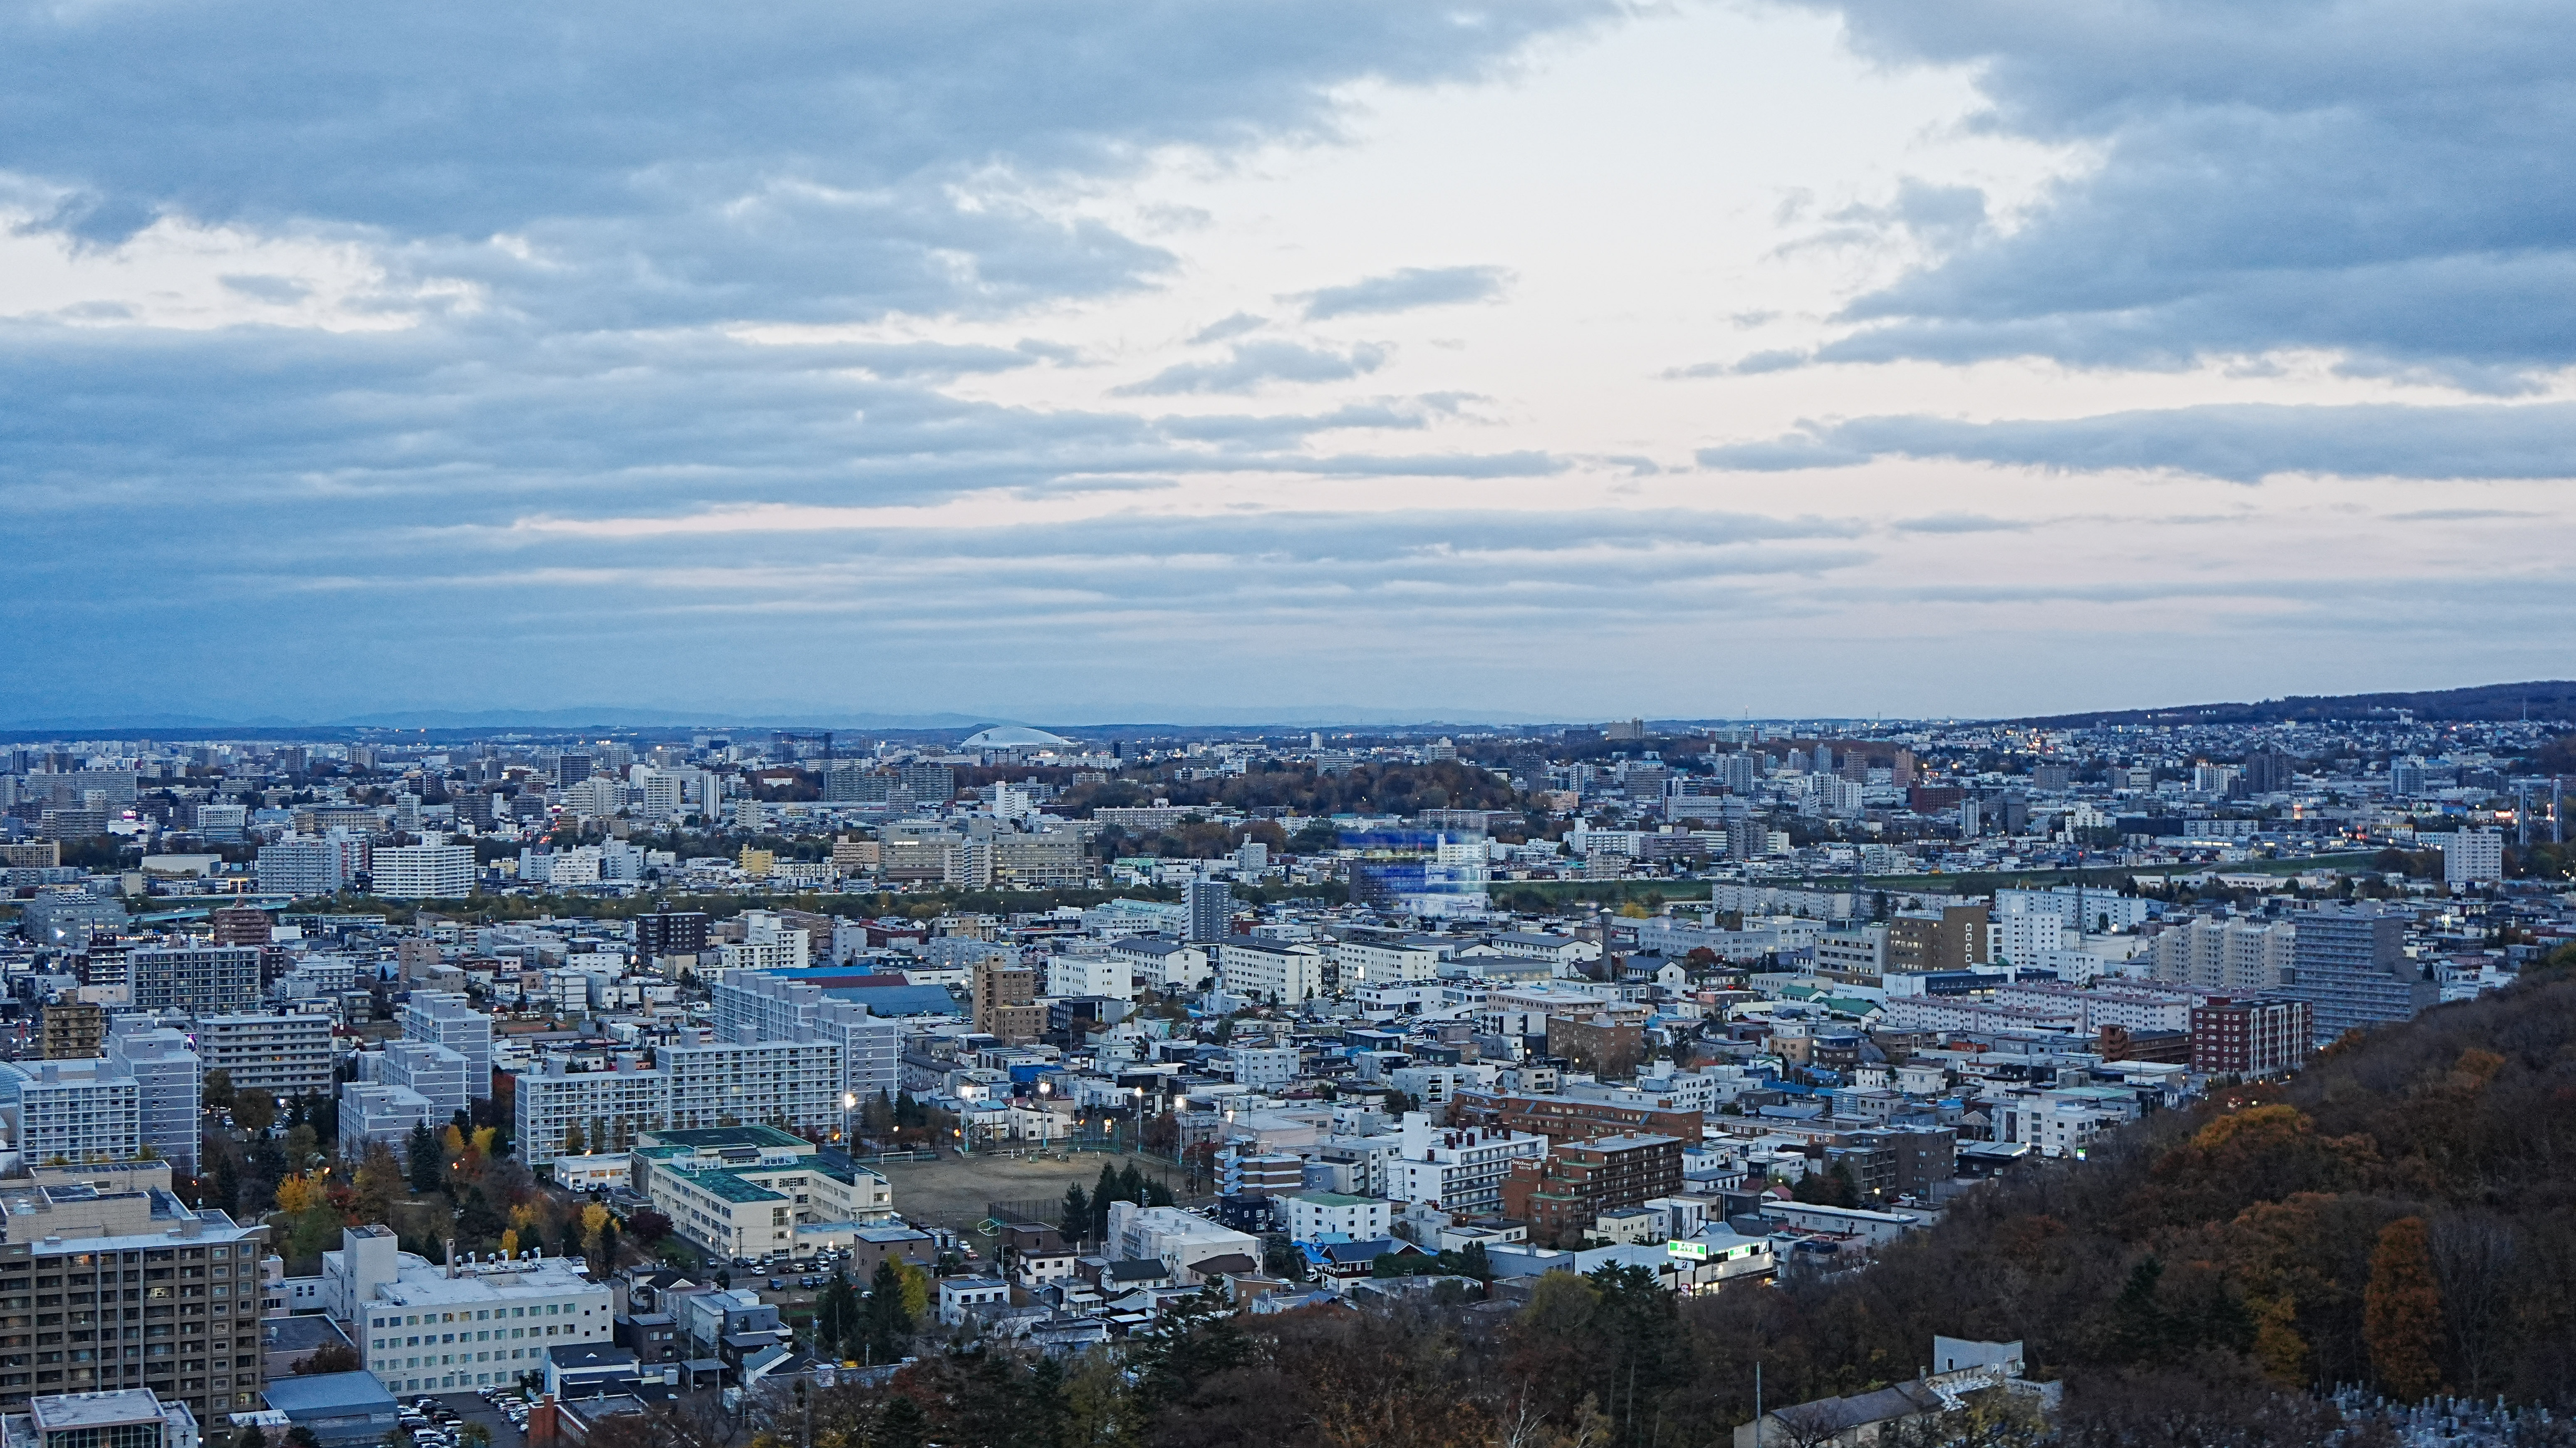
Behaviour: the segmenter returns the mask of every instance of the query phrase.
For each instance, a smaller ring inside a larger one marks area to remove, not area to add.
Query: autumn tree
[[[2364,1298],[2364,1336],[2373,1370],[2384,1390],[2403,1401],[2417,1401],[2436,1390],[2441,1378],[2434,1352],[2441,1335],[2441,1299],[2433,1268],[2427,1224],[2421,1217],[2408,1216],[2389,1223],[2380,1233],[2371,1256]]]

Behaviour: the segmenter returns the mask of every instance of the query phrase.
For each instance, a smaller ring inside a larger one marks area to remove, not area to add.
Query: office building
[[[1892,974],[1958,970],[1990,960],[1990,925],[1985,904],[1948,906],[1938,912],[1905,912],[1890,920],[1885,950],[1887,971]]]
[[[332,1024],[330,1017],[315,1013],[287,1014],[238,1013],[197,1017],[194,1028],[199,1057],[207,1075],[222,1071],[236,1090],[264,1091],[287,1099],[330,1095],[333,1081]]]
[[[2439,985],[2403,953],[2407,916],[2375,907],[2323,906],[2298,915],[2293,945],[2294,979],[2281,993],[2308,1002],[2314,1039],[2323,1043],[2348,1031],[2409,1018],[2439,1001]]]
[[[772,1126],[747,1126],[643,1132],[633,1150],[636,1187],[670,1218],[680,1234],[720,1257],[753,1257],[798,1246],[800,1225],[875,1226],[890,1221],[893,1211],[891,1187],[880,1173],[836,1154],[827,1159],[814,1144]]]
[[[188,1176],[196,1175],[202,1127],[202,1081],[200,1061],[184,1033],[151,1023],[150,1017],[135,1015],[120,1018],[108,1036],[106,1060],[112,1069],[133,1079],[137,1087],[138,1123],[141,1142]]]
[[[94,936],[113,936],[124,929],[130,918],[120,902],[79,889],[44,890],[20,905],[21,934],[35,946],[77,951],[87,949]]]
[[[114,1162],[134,1159],[142,1144],[140,1089],[135,1079],[101,1059],[84,1061],[0,1062],[0,1121],[29,1164]]]
[[[200,1432],[196,1419],[182,1401],[162,1402],[150,1389],[137,1387],[35,1396],[24,1415],[10,1414],[0,1428],[0,1440],[8,1448],[199,1448]]]
[[[149,1012],[170,1011],[192,1016],[203,1013],[236,1013],[256,1009],[261,999],[260,948],[253,946],[190,945],[170,947],[143,947],[128,951],[127,964],[134,1008]]]
[[[260,1261],[268,1252],[266,1226],[237,1224],[221,1211],[188,1208],[168,1190],[101,1191],[94,1187],[12,1186],[7,1191],[8,1242],[0,1245],[0,1295],[22,1302],[32,1290],[47,1296],[39,1315],[61,1314],[61,1325],[40,1321],[33,1352],[20,1340],[0,1355],[0,1412],[29,1412],[35,1395],[148,1389],[164,1404],[182,1404],[200,1423],[222,1423],[261,1406],[262,1383]],[[158,1295],[182,1286],[202,1288],[203,1298],[164,1299]]]
[[[352,1328],[365,1368],[391,1391],[403,1394],[443,1393],[516,1383],[526,1374],[541,1371],[549,1349],[610,1342],[615,1328],[611,1288],[588,1280],[575,1262],[528,1253],[516,1258],[440,1266],[399,1250],[392,1230],[382,1225],[344,1228],[341,1248],[322,1254],[326,1309]]]
[[[2314,1036],[2309,1001],[2283,996],[2265,996],[2242,999],[2215,997],[2195,1007],[2191,1013],[2190,1034],[2191,1069],[2197,1074],[2255,1079],[2298,1069],[2306,1063]]]
[[[462,1057],[466,1095],[476,1099],[488,1099],[492,1091],[492,1019],[459,993],[415,990],[399,1009],[399,1020],[406,1039],[447,1048]]]
[[[703,912],[658,911],[652,914],[637,916],[634,921],[634,939],[639,963],[648,965],[663,957],[677,955],[695,957],[709,947],[710,916]]]
[[[1205,945],[1223,941],[1230,935],[1234,903],[1231,888],[1226,882],[1204,878],[1197,878],[1185,883],[1182,902],[1187,913],[1187,939],[1192,943]]]
[[[371,892],[387,899],[461,899],[473,893],[477,875],[475,852],[470,846],[437,844],[374,849],[371,858]]]

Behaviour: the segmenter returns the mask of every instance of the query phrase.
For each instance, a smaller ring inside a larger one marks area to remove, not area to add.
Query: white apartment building
[[[1245,1046],[1228,1050],[1236,1084],[1271,1094],[1284,1092],[1297,1075],[1300,1062],[1300,1051],[1292,1046],[1259,1047]]]
[[[264,1091],[290,1098],[330,1094],[333,1085],[332,1018],[318,1013],[278,1014],[237,1014],[197,1016],[194,1026],[198,1054],[205,1073],[224,1071],[235,1089]]]
[[[2065,947],[2077,934],[2061,915],[2052,910],[2037,910],[1999,915],[1993,919],[1991,937],[1993,956],[1996,962],[2034,968],[2042,959],[2053,955]]]
[[[1435,979],[1444,948],[1437,938],[1417,936],[1351,936],[1333,941],[1330,952],[1337,966],[1341,987],[1347,991],[1373,985],[1412,983]]]
[[[2285,920],[2269,922],[2239,917],[2205,917],[2169,924],[2150,938],[2148,972],[2155,981],[2213,992],[2251,994],[2277,989],[2288,980],[2294,961],[2295,924]]]
[[[1286,1199],[1288,1237],[1297,1242],[1314,1242],[1332,1234],[1355,1241],[1369,1241],[1387,1237],[1390,1227],[1390,1203],[1385,1200],[1339,1193],[1313,1192],[1291,1196]]]
[[[524,1160],[534,1169],[552,1162],[575,1127],[588,1145],[624,1146],[639,1132],[758,1125],[831,1132],[842,1128],[846,1110],[842,1045],[818,1030],[814,1039],[733,1044],[709,1042],[655,1047],[655,1064],[647,1067],[638,1053],[619,1053],[609,1070],[571,1070],[565,1057],[550,1055],[535,1068],[515,1074],[515,1137]]]
[[[809,932],[791,927],[775,912],[751,911],[743,915],[745,939],[742,943],[721,945],[717,952],[721,969],[765,971],[808,968],[810,961]]]
[[[900,1088],[901,1025],[897,1019],[872,1015],[862,1001],[834,997],[820,987],[754,972],[726,972],[712,988],[715,1035],[721,1042],[831,1040],[840,1046],[843,1072],[839,1088],[848,1106],[881,1095],[891,1098]]]
[[[2078,1028],[2087,1034],[2097,1034],[2106,1027],[2156,1031],[2189,1030],[2191,1009],[2203,999],[2200,991],[2135,982],[2090,989],[2051,983],[2029,982],[2000,987],[1993,996],[1994,1005],[2008,1009],[2078,1012]]]
[[[2107,890],[2064,887],[2041,890],[1998,890],[1995,894],[1994,916],[1998,923],[2006,916],[2029,913],[2054,914],[2066,925],[2090,933],[2137,928],[2152,917],[2154,903],[2140,896],[2122,896]]]
[[[492,1017],[474,1008],[466,996],[454,992],[414,991],[398,1012],[405,1039],[447,1048],[463,1058],[466,1093],[475,1099],[487,1099],[491,1093]]]
[[[202,1081],[199,1058],[181,1031],[152,1024],[149,1016],[120,1017],[106,1044],[106,1060],[112,1069],[133,1079],[137,1087],[138,1127],[141,1140],[181,1172],[192,1177],[197,1171],[202,1128]]]
[[[1545,1035],[1550,1014],[1582,1015],[1618,1000],[1616,991],[1558,981],[1492,989],[1477,1012],[1476,1019],[1480,1032],[1514,1038]]]
[[[1108,953],[1061,952],[1050,956],[1047,965],[1047,985],[1044,994],[1051,996],[1094,996],[1128,1000],[1134,999],[1135,966],[1127,959]]]
[[[310,838],[289,838],[259,848],[256,864],[256,877],[262,893],[309,897],[334,894],[348,884],[344,852],[331,842]]]
[[[1124,1201],[1112,1203],[1107,1224],[1107,1241],[1113,1261],[1157,1260],[1182,1282],[1193,1280],[1198,1266],[1220,1258],[1242,1258],[1257,1269],[1263,1250],[1259,1239],[1224,1227],[1176,1207],[1145,1207]]]
[[[134,1159],[142,1143],[140,1087],[134,1078],[101,1059],[79,1060],[0,1061],[0,1121],[28,1164],[114,1162]]]
[[[403,1040],[390,1042],[373,1063],[372,1083],[407,1088],[432,1104],[442,1122],[468,1107],[469,1093],[465,1057],[453,1050],[421,1041]]]
[[[475,853],[471,846],[438,844],[376,848],[371,855],[371,893],[389,899],[461,899],[473,893],[477,877]]]
[[[2446,885],[2453,887],[2500,882],[2503,878],[2503,833],[2498,829],[2484,828],[2429,835],[2422,837],[2435,845],[2442,855]]]
[[[1263,941],[1231,940],[1216,943],[1218,986],[1228,995],[1240,999],[1295,1004],[1323,995],[1326,958],[1318,947],[1304,943],[1288,944]]]
[[[513,1260],[437,1266],[398,1249],[390,1227],[374,1225],[344,1229],[341,1249],[323,1254],[324,1297],[331,1314],[350,1327],[365,1366],[389,1391],[406,1394],[450,1392],[516,1382],[522,1374],[539,1371],[550,1348],[613,1340],[614,1308],[610,1287],[589,1281],[573,1262],[529,1254]]]
[[[381,1143],[399,1155],[415,1127],[426,1125],[437,1131],[451,1122],[452,1112],[441,1112],[436,1105],[407,1087],[350,1081],[340,1086],[337,1120],[339,1153],[343,1162],[354,1163],[362,1158],[368,1143]]]
[[[1876,976],[1884,973],[1887,928],[1882,924],[1870,924],[1851,929],[1817,934],[1813,947],[1815,966],[1818,971],[1861,976]]]
[[[1541,1160],[1547,1155],[1548,1139],[1538,1134],[1436,1127],[1427,1113],[1409,1112],[1402,1118],[1398,1155],[1387,1167],[1388,1197],[1460,1216],[1492,1216],[1501,1211],[1501,1187],[1515,1160]]]
[[[1132,937],[1115,941],[1109,947],[1112,957],[1126,961],[1134,974],[1156,990],[1198,991],[1207,987],[1214,974],[1207,947],[1161,937]]]

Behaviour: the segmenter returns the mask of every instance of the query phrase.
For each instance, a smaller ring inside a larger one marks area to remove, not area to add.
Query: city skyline
[[[5,617],[19,649],[0,724],[161,716],[245,721],[561,708],[590,699],[686,714],[953,714],[1039,721],[2003,716],[2566,676],[2564,479],[2576,469],[2556,117],[2567,19],[2499,8],[2475,24],[2370,8],[2156,4],[2108,15],[1833,2],[1654,6],[1535,0],[1473,9],[1164,7],[1102,15],[995,5],[908,16],[805,6],[716,20],[575,6],[541,20],[492,5],[357,19],[286,6],[24,8],[0,20],[0,394],[12,419],[0,480],[15,525]]]

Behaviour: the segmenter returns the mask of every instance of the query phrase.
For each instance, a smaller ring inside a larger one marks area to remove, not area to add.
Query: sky
[[[1388,3],[1384,0],[504,5],[352,7],[313,0],[0,0],[0,628],[0,723],[152,715],[283,719],[604,705],[714,714],[951,712],[1031,721],[1994,715],[2570,677],[2568,481],[2576,461],[2576,11],[2559,4],[2117,0]]]

